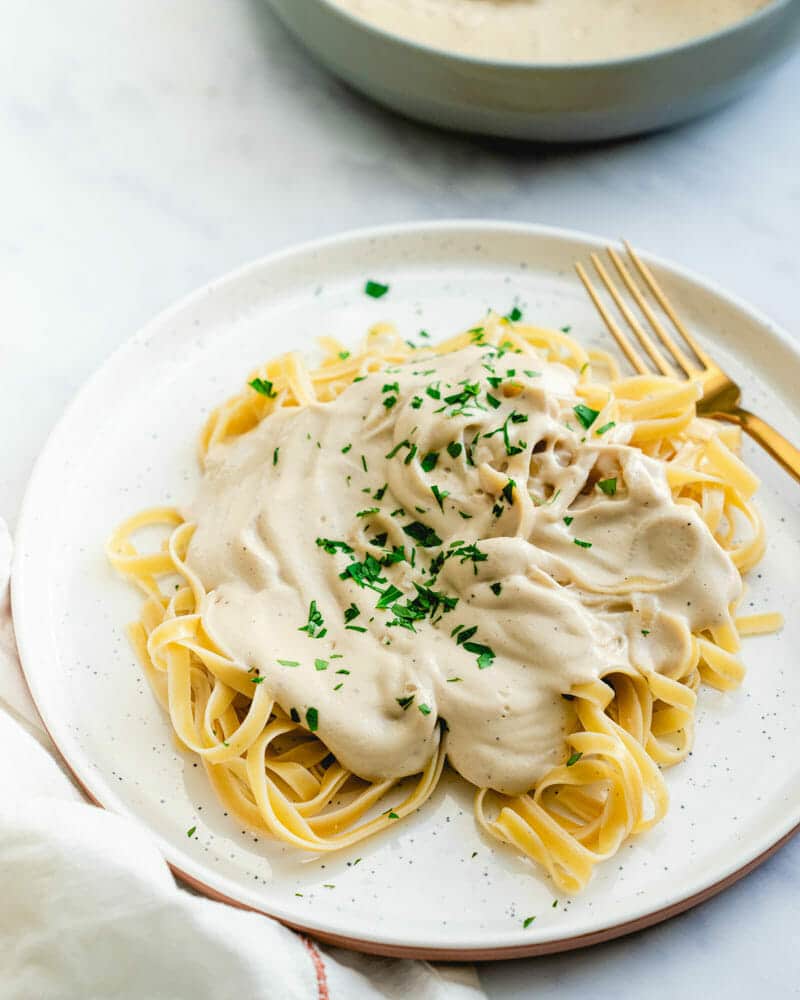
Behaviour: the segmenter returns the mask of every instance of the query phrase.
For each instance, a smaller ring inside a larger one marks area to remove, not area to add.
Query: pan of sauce
[[[800,0],[552,0],[268,0],[277,15],[322,63],[357,89],[402,114],[449,129],[540,141],[592,141],[619,137],[670,126],[713,110],[740,95],[791,52],[800,37]]]

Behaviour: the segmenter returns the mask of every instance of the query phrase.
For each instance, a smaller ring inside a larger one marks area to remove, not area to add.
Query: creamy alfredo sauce
[[[771,0],[334,0],[338,5],[391,32],[444,49],[480,57],[545,62],[580,62],[623,57],[669,47],[708,34],[741,20],[768,5]]]
[[[528,357],[474,346],[368,375],[331,402],[278,410],[250,432],[212,450],[199,496],[186,516],[198,524],[187,557],[209,592],[201,613],[210,635],[239,661],[258,672],[281,706],[305,719],[309,708],[317,710],[318,734],[345,767],[370,780],[419,772],[433,753],[437,717],[447,720],[449,761],[468,781],[509,793],[523,792],[566,756],[564,734],[575,724],[564,693],[617,667],[664,671],[685,658],[691,632],[722,623],[740,590],[739,574],[695,511],[672,501],[662,464],[625,445],[626,427],[583,427],[575,411],[575,374],[562,365],[539,363],[535,372]]]

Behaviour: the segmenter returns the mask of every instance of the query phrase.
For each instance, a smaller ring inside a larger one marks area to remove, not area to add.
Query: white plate
[[[566,326],[584,341],[601,338],[601,327],[571,268],[601,242],[575,233],[501,224],[464,222],[400,227],[347,235],[259,261],[202,290],[157,319],[113,356],[87,383],[54,431],[35,469],[22,510],[13,578],[15,626],[28,682],[44,722],[73,772],[94,800],[147,825],[173,868],[206,891],[364,950],[445,957],[504,957],[572,947],[651,923],[685,907],[741,874],[800,823],[800,758],[796,752],[800,678],[794,652],[800,644],[796,578],[800,557],[797,485],[749,443],[746,459],[763,479],[760,501],[770,534],[767,556],[752,578],[748,599],[758,609],[781,609],[788,619],[784,634],[748,640],[744,652],[750,670],[740,692],[701,693],[695,754],[667,774],[672,803],[666,821],[599,868],[588,890],[569,902],[529,863],[478,834],[472,817],[470,789],[455,780],[445,781],[421,813],[352,852],[319,860],[246,833],[219,808],[197,763],[174,747],[167,721],[155,703],[123,634],[123,625],[138,613],[139,597],[106,566],[102,544],[117,521],[144,506],[187,501],[196,487],[195,438],[209,408],[238,388],[252,365],[290,347],[311,347],[314,336],[325,331],[352,343],[374,320],[391,319],[411,337],[423,326],[436,338],[473,324],[490,305],[504,312],[517,302],[529,318],[544,325]],[[727,368],[743,380],[747,404],[798,440],[800,352],[787,338],[754,312],[678,269],[651,261],[678,305]],[[376,302],[362,293],[366,277],[391,283],[390,294]],[[532,914],[538,919],[525,930],[521,921]]]

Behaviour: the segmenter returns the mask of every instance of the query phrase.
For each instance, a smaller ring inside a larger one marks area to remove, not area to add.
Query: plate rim
[[[72,762],[53,735],[52,714],[42,708],[36,694],[35,670],[28,673],[25,664],[35,660],[29,640],[34,620],[26,612],[25,579],[27,566],[25,539],[31,523],[35,523],[35,503],[38,487],[61,431],[95,383],[103,378],[106,368],[140,344],[148,342],[171,319],[221,289],[285,261],[365,241],[384,241],[399,237],[504,233],[576,242],[591,250],[614,242],[584,231],[535,224],[476,219],[448,219],[436,221],[423,220],[355,229],[290,246],[241,265],[184,296],[158,314],[113,350],[78,388],[49,433],[32,469],[18,514],[11,578],[11,604],[23,677],[44,726],[63,763],[89,800],[99,807],[113,809],[102,802],[103,779],[99,793],[92,786],[90,760]],[[430,947],[404,944],[391,934],[378,934],[373,937],[353,937],[337,932],[329,920],[300,922],[226,894],[190,869],[198,867],[180,860],[183,852],[151,829],[135,813],[122,809],[122,813],[145,825],[169,868],[180,880],[213,899],[268,916],[292,928],[338,946],[386,956],[435,960],[472,961],[529,957],[575,949],[608,940],[648,927],[701,903],[736,882],[766,860],[800,830],[800,803],[764,836],[755,839],[742,864],[729,864],[715,882],[696,879],[688,895],[677,890],[673,898],[654,911],[642,903],[640,911],[625,921],[591,931],[527,943],[504,945]],[[800,347],[785,330],[753,306],[692,271],[656,255],[640,251],[640,256],[650,265],[684,281],[734,307],[786,348],[800,368]]]

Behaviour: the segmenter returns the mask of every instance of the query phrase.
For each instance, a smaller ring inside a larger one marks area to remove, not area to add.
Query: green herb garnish
[[[334,554],[338,550],[344,553],[352,553],[354,550],[346,542],[322,538],[316,538],[316,544],[330,554]]]
[[[277,395],[273,388],[273,383],[269,380],[259,378],[255,378],[247,384],[260,394],[268,398],[275,398]]]
[[[442,544],[442,540],[433,529],[418,521],[415,521],[403,527],[403,532],[416,541],[423,547],[434,547]]]
[[[379,512],[380,508],[376,507],[365,509],[357,512],[355,516],[359,518],[369,517]]]
[[[318,609],[316,600],[312,600],[309,607],[308,620],[307,624],[297,630],[307,632],[311,638],[321,639],[327,634],[327,630],[324,626],[323,616]]]
[[[449,492],[440,490],[438,485],[434,484],[431,488],[431,490],[441,510],[443,511],[443,502],[446,497],[449,496]]]
[[[383,297],[389,290],[390,285],[380,283],[372,280],[368,280],[365,285],[364,290],[365,294],[375,299]]]
[[[595,410],[583,404],[578,404],[572,409],[584,429],[590,428],[598,416],[600,411]]]
[[[597,484],[600,490],[605,494],[609,496],[613,496],[616,494],[617,486],[617,478],[615,477],[600,481]]]
[[[570,767],[577,763],[583,756],[582,752],[574,752],[569,758],[566,763],[566,767]]]

